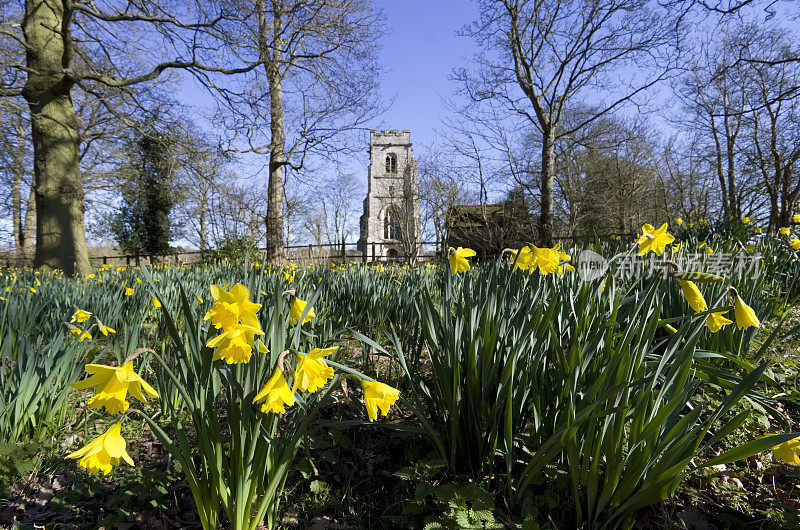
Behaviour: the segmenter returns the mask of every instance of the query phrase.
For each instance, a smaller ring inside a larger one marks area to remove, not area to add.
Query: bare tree
[[[288,169],[296,173],[302,170],[308,156],[316,154],[331,159],[348,149],[344,132],[360,127],[380,112],[377,87],[380,76],[375,44],[382,32],[382,13],[374,9],[370,0],[232,0],[224,2],[230,12],[240,13],[236,19],[225,23],[227,53],[242,57],[243,62],[257,60],[263,62],[263,70],[254,70],[242,89],[221,88],[226,113],[221,119],[237,136],[232,139],[232,149],[267,155],[269,160],[267,223],[267,258],[278,261],[284,260],[284,195]],[[237,145],[243,138],[245,147]],[[269,131],[265,140],[262,131]]]
[[[783,226],[788,226],[793,215],[797,210],[800,197],[800,102],[800,91],[793,90],[800,75],[800,62],[785,62],[774,65],[750,62],[750,89],[755,98],[752,104],[752,111],[747,114],[750,142],[745,149],[748,163],[762,179],[769,202],[769,229],[774,231]],[[760,43],[771,56],[789,52],[785,34],[777,30],[760,32]]]
[[[455,206],[467,203],[478,194],[470,194],[468,186],[462,172],[462,168],[455,154],[447,150],[441,150],[434,148],[429,148],[426,153],[418,157],[418,165],[420,193],[422,233],[431,230],[430,234],[437,245],[437,249],[443,252],[446,250],[447,222],[447,216],[453,210]]]
[[[0,85],[0,96],[24,97],[29,106],[34,156],[34,187],[37,217],[35,266],[59,268],[70,274],[88,272],[89,266],[85,237],[83,180],[80,174],[80,126],[73,99],[74,88],[79,87],[88,94],[98,94],[98,87],[124,88],[156,79],[167,69],[190,68],[205,72],[237,73],[250,70],[263,62],[258,60],[236,67],[220,67],[199,63],[198,56],[210,51],[208,32],[224,18],[219,11],[206,15],[203,2],[191,4],[166,0],[138,0],[106,2],[101,6],[93,2],[75,2],[71,0],[18,0],[1,7],[0,48],[10,51],[2,55],[4,76]],[[191,21],[182,20],[175,16],[177,12]]]
[[[467,95],[476,102],[492,99],[502,101],[508,110],[528,120],[541,133],[540,220],[540,237],[545,244],[553,242],[553,190],[555,174],[555,141],[571,134],[607,113],[628,103],[665,78],[673,65],[670,47],[674,40],[675,26],[664,11],[659,11],[654,1],[642,0],[479,0],[480,19],[462,30],[462,34],[475,38],[484,51],[475,57],[476,70],[471,72],[465,69],[456,72],[456,78],[462,82]],[[590,94],[594,111],[569,129],[561,127],[565,106],[581,95]]]
[[[9,190],[7,196],[11,203],[2,205],[11,211],[14,250],[17,256],[26,261],[32,255],[35,233],[34,229],[35,219],[35,199],[32,186],[32,148],[28,134],[30,126],[27,119],[27,111],[19,101],[8,99],[0,100],[0,175],[2,187]]]

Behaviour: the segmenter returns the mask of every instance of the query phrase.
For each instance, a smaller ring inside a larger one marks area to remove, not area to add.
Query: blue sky
[[[377,125],[389,129],[412,130],[412,140],[416,146],[433,143],[435,139],[434,128],[438,126],[444,112],[441,98],[450,96],[457,86],[448,79],[454,67],[465,64],[476,50],[472,39],[455,35],[458,29],[476,18],[477,10],[474,3],[464,0],[409,0],[403,1],[377,0],[376,5],[384,9],[391,33],[384,38],[381,59],[388,71],[382,81],[383,92],[387,97],[396,96],[394,104]]]

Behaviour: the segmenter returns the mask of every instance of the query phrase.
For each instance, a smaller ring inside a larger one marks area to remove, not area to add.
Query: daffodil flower
[[[656,230],[652,225],[647,224],[643,225],[642,230],[643,236],[638,240],[639,246],[638,254],[641,256],[651,251],[657,255],[661,256],[666,246],[674,242],[675,238],[667,232],[668,224],[666,222]]]
[[[69,459],[80,459],[77,466],[85,469],[90,473],[96,473],[102,471],[105,476],[122,460],[133,466],[133,462],[126,450],[126,442],[121,435],[121,425],[118,421],[97,438],[78,450],[65,457]]]
[[[679,280],[682,290],[684,296],[692,309],[697,313],[704,311],[708,309],[706,301],[694,282],[686,280]]]
[[[71,322],[83,323],[91,317],[92,313],[81,309],[76,308],[76,309],[71,318]]]
[[[800,458],[798,455],[800,452],[800,438],[794,438],[794,439],[784,442],[772,448],[772,452],[775,459],[786,463],[795,464],[800,464]]]
[[[71,328],[70,332],[76,339],[77,337],[79,342],[83,342],[85,340],[92,340],[92,335],[86,331],[82,330],[78,328]]]
[[[72,388],[83,389],[95,386],[97,393],[86,402],[91,409],[98,410],[104,406],[108,413],[114,414],[127,411],[130,404],[125,398],[129,390],[131,395],[140,401],[146,403],[145,393],[153,398],[158,397],[158,393],[133,370],[133,362],[130,361],[119,367],[114,367],[96,364],[87,364],[85,368],[90,377],[82,381],[71,383]]]
[[[290,311],[290,317],[289,321],[290,325],[296,324],[300,319],[308,302],[302,300],[295,296]],[[313,306],[311,307],[303,320],[302,324],[309,322],[312,318],[316,317]]]
[[[369,421],[375,421],[378,416],[378,408],[381,412],[386,417],[391,407],[397,400],[400,394],[399,390],[380,382],[373,382],[362,380],[361,383],[364,394],[364,399]]]
[[[475,251],[469,248],[458,247],[457,249],[451,251],[448,258],[449,260],[451,276],[452,275],[470,270],[470,265],[467,258],[477,255]]]
[[[314,392],[327,384],[327,380],[334,376],[334,369],[326,365],[324,357],[336,352],[337,346],[323,349],[314,348],[307,354],[297,354],[297,363],[294,374],[294,380],[292,390],[293,393],[299,390],[304,391]]]
[[[788,236],[790,233],[790,228],[788,227],[780,227],[779,230],[778,230],[781,235]]]
[[[708,329],[713,333],[717,332],[724,326],[734,322],[723,316],[727,311],[723,312],[718,312],[710,314],[707,318],[705,324]]]
[[[278,367],[269,380],[253,400],[254,405],[262,401],[261,411],[265,413],[271,413],[282,414],[286,412],[285,406],[293,406],[295,402],[295,398],[286,381],[283,372]]]
[[[212,360],[224,360],[227,364],[246,363],[250,360],[252,353],[252,347],[255,335],[263,335],[263,330],[242,324],[237,324],[223,330],[223,333],[209,340],[206,346],[217,349]]]
[[[746,329],[752,326],[760,328],[760,322],[753,309],[742,300],[742,299],[737,292],[735,296],[734,312],[736,323],[738,329]]]

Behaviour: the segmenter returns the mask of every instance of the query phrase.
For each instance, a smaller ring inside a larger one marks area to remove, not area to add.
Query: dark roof
[[[505,204],[488,204],[486,205],[456,205],[451,208],[448,213],[448,221],[451,226],[463,227],[472,226],[485,226],[487,218],[505,214]]]

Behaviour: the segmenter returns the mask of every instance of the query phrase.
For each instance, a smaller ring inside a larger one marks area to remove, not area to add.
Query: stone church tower
[[[360,219],[360,236],[358,247],[362,252],[366,261],[387,258],[415,259],[420,254],[421,248],[417,161],[412,155],[410,131],[370,131],[370,163],[368,171],[368,193],[364,203],[364,212]]]

